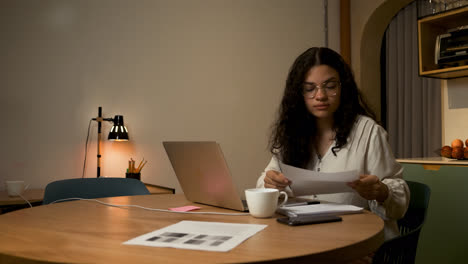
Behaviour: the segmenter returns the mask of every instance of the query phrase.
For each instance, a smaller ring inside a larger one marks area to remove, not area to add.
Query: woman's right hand
[[[286,188],[285,187],[289,186],[292,182],[284,176],[285,175],[280,172],[271,170],[266,172],[266,175],[264,179],[264,184],[265,188],[274,188],[279,190],[282,191]]]

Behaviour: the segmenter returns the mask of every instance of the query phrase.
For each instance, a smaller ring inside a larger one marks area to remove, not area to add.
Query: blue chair
[[[48,204],[61,199],[74,198],[83,198],[90,199],[108,197],[122,196],[145,195],[150,194],[143,182],[132,178],[104,178],[82,178],[59,180],[50,183],[45,187],[43,205]]]
[[[382,246],[377,250],[373,258],[373,264],[398,264],[415,263],[416,251],[420,232],[425,220],[430,198],[430,188],[426,185],[422,183],[407,181],[411,193],[409,207],[405,215],[402,219],[398,220],[398,224],[400,232],[400,236],[394,238],[384,242]]]

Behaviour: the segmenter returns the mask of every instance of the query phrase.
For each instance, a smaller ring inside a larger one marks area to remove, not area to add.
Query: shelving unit
[[[438,35],[446,33],[449,30],[458,27],[468,25],[468,6],[465,7],[430,16],[425,17],[418,20],[418,37],[419,59],[419,76],[447,79],[464,77],[468,76],[468,65],[457,66],[455,67],[446,67],[442,68],[435,63],[435,51],[436,39]]]

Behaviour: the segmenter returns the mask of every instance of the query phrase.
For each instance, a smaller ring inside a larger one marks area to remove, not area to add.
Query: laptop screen
[[[187,200],[198,203],[227,208],[242,211],[246,210],[236,189],[220,146],[218,143],[210,141],[165,141],[163,145]]]

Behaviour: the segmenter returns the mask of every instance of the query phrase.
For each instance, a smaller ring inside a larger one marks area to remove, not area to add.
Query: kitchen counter
[[[441,157],[424,157],[422,158],[415,158],[401,159],[397,159],[398,162],[404,164],[418,164],[422,165],[424,169],[429,170],[439,170],[442,165],[447,166],[451,166],[468,167],[468,160],[460,160],[452,159]]]

